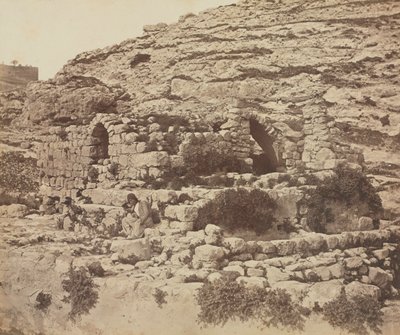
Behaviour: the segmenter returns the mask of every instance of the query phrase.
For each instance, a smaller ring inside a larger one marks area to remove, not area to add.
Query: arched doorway
[[[262,151],[261,153],[256,153],[251,157],[253,160],[253,170],[255,174],[259,175],[274,172],[276,172],[279,166],[278,157],[273,146],[273,138],[267,133],[265,129],[257,120],[251,119],[250,122],[250,131],[251,135],[257,144],[261,147]]]
[[[107,129],[105,128],[103,124],[99,123],[97,123],[92,132],[92,137],[94,140],[94,145],[96,149],[96,150],[93,151],[93,154],[91,158],[95,159],[97,161],[101,159],[104,159],[109,157],[108,152],[109,141],[109,137]]]

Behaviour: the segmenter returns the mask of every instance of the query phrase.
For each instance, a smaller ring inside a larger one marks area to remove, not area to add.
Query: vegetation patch
[[[97,290],[98,286],[96,285],[88,272],[84,267],[76,268],[71,266],[68,273],[68,278],[62,281],[62,288],[69,294],[64,297],[63,301],[71,304],[71,310],[68,316],[72,321],[76,321],[81,315],[88,314],[90,310],[98,303],[98,294]]]
[[[37,160],[31,157],[25,158],[21,152],[5,152],[0,155],[0,187],[6,191],[11,192],[20,192],[22,193],[37,192],[39,187],[39,170],[37,167]]]
[[[228,320],[245,322],[248,321],[255,321],[263,328],[272,326],[277,327],[288,327],[292,329],[300,330],[304,328],[305,316],[310,312],[292,300],[289,294],[285,291],[280,289],[267,291],[261,288],[249,288],[227,276],[212,282],[206,282],[198,292],[196,296],[196,300],[200,307],[200,311],[197,322],[205,326],[224,326]]]
[[[381,199],[374,188],[363,173],[358,171],[340,166],[335,171],[335,175],[326,179],[318,185],[312,193],[307,201],[308,212],[307,215],[307,222],[309,226],[313,231],[322,233],[326,232],[326,224],[335,221],[330,203],[336,201],[345,205],[350,208],[358,203],[365,203],[376,218],[379,218],[383,210]]]
[[[369,334],[371,331],[377,334],[381,334],[381,327],[383,323],[383,313],[381,310],[381,303],[372,297],[365,295],[348,298],[343,290],[339,297],[324,305],[322,311],[323,318],[331,325],[335,328],[339,328],[341,329],[357,335],[362,335]]]
[[[218,194],[215,198],[200,209],[198,217],[194,222],[194,226],[196,230],[204,229],[207,224],[214,224],[220,226],[229,232],[233,232],[236,230],[245,230],[254,231],[258,236],[270,229],[275,221],[274,214],[277,206],[275,201],[270,198],[268,194],[261,190],[257,189],[248,190],[243,188],[236,189],[227,189]]]
[[[158,288],[156,288],[154,294],[153,292],[153,296],[158,307],[160,308],[164,307],[162,306],[167,303],[166,299],[165,299],[168,295],[168,293]]]
[[[52,300],[52,298],[51,294],[43,293],[44,292],[39,292],[36,298],[35,308],[41,311],[45,312],[51,304]]]

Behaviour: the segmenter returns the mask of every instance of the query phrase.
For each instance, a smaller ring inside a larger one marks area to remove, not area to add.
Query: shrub
[[[88,265],[88,270],[89,272],[92,276],[103,277],[105,273],[105,271],[100,262],[99,261],[95,261]]]
[[[224,151],[216,149],[206,145],[199,140],[192,140],[191,144],[183,148],[182,153],[185,168],[197,175],[210,175],[216,172],[248,172],[244,162],[235,157],[232,150],[226,150]]]
[[[343,167],[338,167],[335,171],[335,175],[324,180],[323,183],[320,182],[315,190],[311,195],[307,203],[308,210],[307,217],[307,222],[310,228],[317,232],[325,232],[326,223],[332,222],[335,219],[329,206],[329,201],[338,201],[350,207],[359,201],[366,203],[373,214],[379,217],[383,210],[381,199],[374,188],[370,183],[364,174],[358,171]]]
[[[68,278],[62,281],[62,287],[69,295],[64,297],[63,301],[71,304],[71,310],[69,313],[69,317],[73,322],[83,314],[89,314],[90,309],[94,307],[97,303],[98,299],[97,285],[93,281],[88,272],[85,268],[81,267],[77,269],[71,266],[68,273]]]
[[[194,221],[194,226],[196,230],[203,229],[208,224],[213,224],[221,226],[231,232],[240,229],[254,231],[259,235],[268,230],[272,225],[275,220],[273,216],[276,208],[276,203],[264,192],[258,189],[248,190],[242,188],[225,190],[217,195],[215,199],[209,202],[199,210],[198,218]]]
[[[115,178],[118,174],[119,172],[119,164],[115,162],[112,162],[108,168],[108,172]]]
[[[234,185],[234,181],[232,178],[228,178],[227,176],[219,174],[215,175],[214,175],[207,179],[207,185],[211,187],[216,187],[220,186],[225,187],[231,187]]]
[[[200,311],[197,322],[203,325],[224,326],[228,320],[237,320],[242,322],[251,321],[255,321],[259,323],[261,327],[278,326],[288,327],[294,329],[303,329],[304,325],[304,317],[308,312],[298,304],[293,302],[289,294],[285,291],[280,289],[268,291],[260,288],[248,288],[228,277],[224,277],[211,283],[207,281],[198,292],[196,296],[196,300],[200,307]]]
[[[52,298],[51,294],[43,293],[44,292],[39,292],[39,293],[36,297],[36,301],[35,308],[44,312],[45,311],[46,311],[51,304],[52,300]]]
[[[39,170],[37,167],[37,160],[31,157],[27,158],[24,157],[21,152],[5,152],[0,155],[0,187],[7,191],[28,193],[31,192],[37,192],[39,187]]]
[[[97,168],[93,166],[90,166],[88,170],[88,178],[90,182],[98,182],[99,172]]]
[[[381,333],[380,327],[383,325],[383,313],[381,310],[381,303],[372,297],[364,295],[365,296],[357,296],[351,299],[347,297],[343,289],[340,296],[324,305],[322,309],[323,318],[331,324],[335,328],[340,328],[354,334],[359,335],[368,334],[370,330],[376,333]]]
[[[155,297],[155,301],[160,309],[163,305],[167,303],[166,299],[165,299],[168,294],[168,293],[158,288],[156,288],[154,293],[153,294],[154,299]]]

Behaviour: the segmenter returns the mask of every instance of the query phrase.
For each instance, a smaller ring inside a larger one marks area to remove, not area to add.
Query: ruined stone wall
[[[135,181],[163,178],[185,167],[190,170],[191,166],[186,166],[185,157],[188,153],[196,160],[203,160],[206,152],[211,153],[211,159],[223,157],[241,162],[240,172],[252,172],[256,174],[275,172],[318,171],[333,168],[343,160],[360,163],[362,155],[334,140],[335,125],[321,112],[310,113],[309,117],[296,119],[296,131],[286,123],[273,121],[267,116],[241,109],[232,109],[222,115],[222,122],[214,128],[205,122],[195,123],[190,119],[174,119],[168,124],[164,120],[172,117],[168,115],[140,117],[138,116],[122,117],[112,114],[98,114],[87,126],[51,127],[48,135],[42,136],[42,144],[38,146],[38,164],[42,171],[41,184],[73,196],[80,190],[87,188],[103,187],[107,188],[110,182]],[[272,161],[276,162],[260,172],[257,169],[257,164],[268,164]],[[169,124],[178,120],[188,123],[182,126]],[[206,171],[210,174],[219,171]],[[263,158],[258,162],[259,157]]]

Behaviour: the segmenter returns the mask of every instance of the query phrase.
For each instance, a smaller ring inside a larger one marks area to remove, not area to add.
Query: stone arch
[[[254,173],[259,175],[273,172],[277,172],[281,166],[279,157],[274,147],[274,143],[275,139],[269,134],[264,126],[254,118],[250,118],[250,133],[255,142],[261,147],[263,153],[254,153],[251,158],[253,159],[253,169]]]
[[[92,158],[96,160],[109,158],[108,150],[109,144],[109,137],[107,129],[106,129],[102,123],[97,123],[94,127],[92,132],[91,134],[95,150],[93,150]]]

